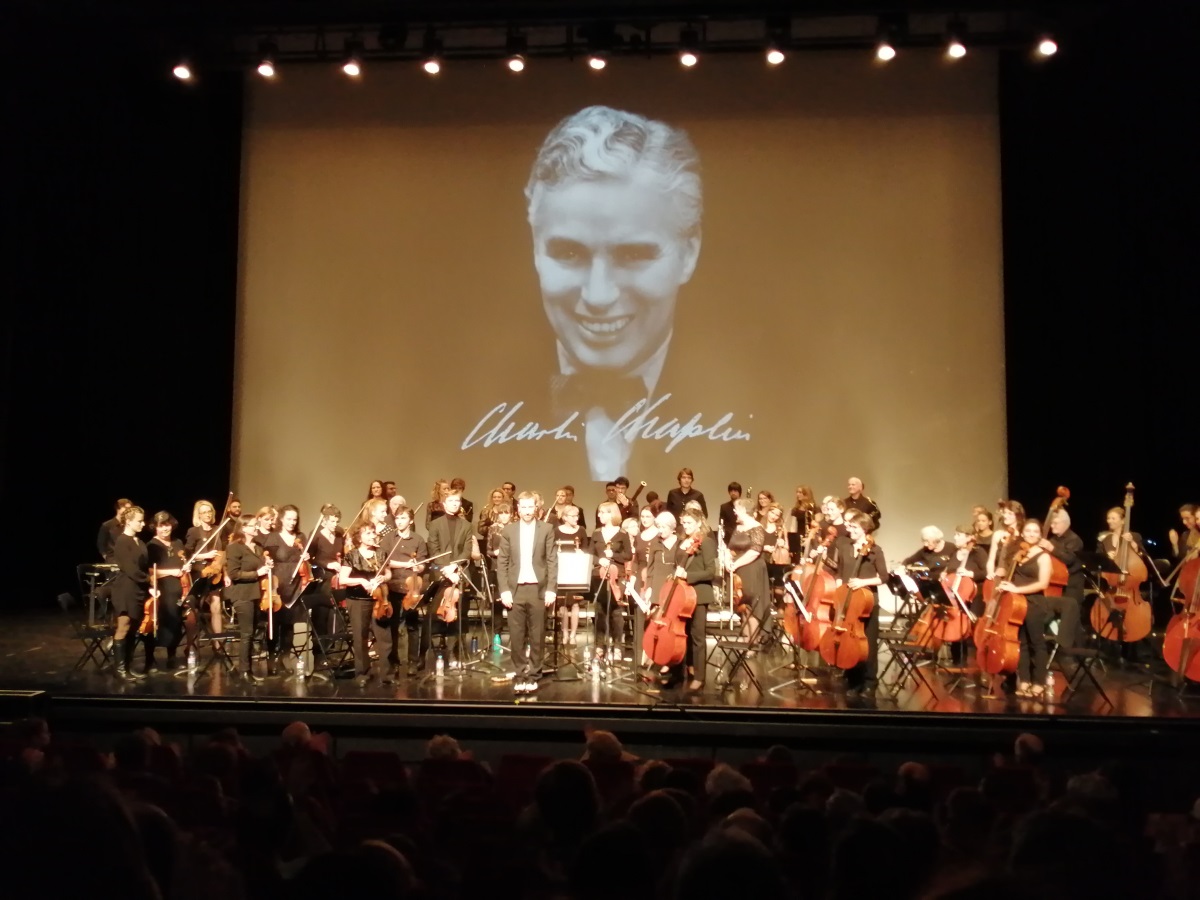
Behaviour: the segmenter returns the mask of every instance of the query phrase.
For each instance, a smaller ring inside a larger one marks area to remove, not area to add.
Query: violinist
[[[350,613],[350,629],[352,637],[356,683],[361,689],[369,683],[371,666],[367,643],[372,624],[373,599],[372,594],[387,576],[380,572],[382,559],[379,549],[379,539],[374,525],[365,522],[351,538],[354,546],[343,558],[339,571],[339,581],[345,591]]]
[[[764,509],[761,520],[764,532],[764,544],[763,553],[767,563],[769,584],[773,591],[777,589],[782,595],[783,577],[791,567],[791,559],[782,506],[776,502],[772,502]]]
[[[766,561],[764,554],[765,532],[754,516],[756,505],[747,499],[741,499],[734,505],[738,523],[726,547],[726,570],[740,577],[742,588],[742,600],[749,613],[743,617],[743,636],[752,643],[760,628],[769,624],[771,598]]]
[[[566,507],[574,505],[574,490],[573,486],[567,485],[556,490],[554,504],[547,512],[545,520],[548,524],[556,526],[562,521],[562,512]]]
[[[679,544],[676,518],[670,511],[662,511],[655,517],[656,535],[649,545],[645,583],[643,589],[643,598],[651,608],[650,616],[662,595],[664,587],[675,574],[677,565],[676,554]],[[635,625],[634,630],[635,652],[642,653],[642,666],[651,665],[643,649],[646,614],[639,608],[635,613]],[[669,675],[669,667],[663,666],[658,673],[659,677]],[[643,680],[650,681],[655,679],[648,675],[643,675]]]
[[[282,650],[293,648],[293,630],[301,611],[294,606],[301,586],[296,570],[302,562],[310,558],[306,550],[306,537],[299,529],[299,509],[293,505],[286,505],[279,510],[278,530],[269,532],[261,541],[262,549],[269,553],[275,565],[274,571],[277,579],[281,608],[274,618],[273,628],[274,636],[269,640],[268,653],[268,676],[277,675],[278,658]]]
[[[383,482],[383,499],[388,500],[390,505],[391,500],[398,495],[396,484],[394,481],[389,480]]]
[[[1069,580],[1058,597],[1047,596],[1042,599],[1048,621],[1056,615],[1060,617],[1057,639],[1060,655],[1072,656],[1077,648],[1076,642],[1085,592],[1085,579],[1083,563],[1079,556],[1084,547],[1082,539],[1070,529],[1071,519],[1066,510],[1059,508],[1051,517],[1049,523],[1049,534],[1040,541],[1039,546],[1066,565]]]
[[[195,616],[207,613],[210,617],[211,633],[218,634],[222,632],[223,611],[221,593],[224,576],[224,551],[230,531],[227,523],[221,534],[214,535],[214,530],[217,526],[215,508],[211,502],[203,499],[196,502],[193,507],[192,526],[186,531],[183,547],[185,558],[193,559],[191,572],[192,588],[187,602],[189,607],[186,614],[188,618],[189,648],[194,640]]]
[[[852,590],[867,588],[877,595],[865,627],[868,650],[866,661],[846,672],[847,694],[873,696],[876,690],[878,675],[878,647],[879,619],[878,586],[884,583],[888,576],[884,552],[872,538],[876,523],[870,514],[858,509],[852,509],[846,514],[845,523],[851,548],[839,559],[838,586],[846,585]]]
[[[320,634],[331,634],[334,604],[341,601],[335,596],[333,589],[334,576],[338,574],[345,537],[343,530],[339,526],[342,511],[334,505],[327,504],[321,508],[321,519],[312,546],[315,586],[304,594],[303,600],[307,605],[312,616],[314,629]]]
[[[466,658],[463,634],[465,627],[468,602],[460,565],[468,559],[477,560],[481,557],[471,526],[461,512],[461,495],[456,492],[445,493],[441,502],[442,514],[433,520],[429,528],[426,541],[429,556],[435,556],[448,551],[448,556],[440,558],[433,566],[440,575],[440,581],[425,620],[425,637],[431,646],[433,634],[438,634],[443,644],[450,623],[459,622],[452,630],[454,637],[449,668],[460,668]]]
[[[149,565],[156,568],[158,595],[157,601],[157,634],[143,635],[146,652],[146,675],[155,670],[154,647],[160,644],[166,648],[165,669],[171,672],[178,668],[177,650],[183,635],[183,614],[182,567],[185,560],[182,542],[171,537],[178,521],[168,512],[160,511],[152,518],[152,526],[156,535],[147,543]]]
[[[257,514],[260,519],[260,532],[264,536],[276,530],[279,525],[280,512],[279,508],[273,505],[269,505],[260,509]]]
[[[700,541],[699,549],[690,555],[686,555],[684,565],[677,569],[676,575],[685,579],[696,590],[696,605],[694,613],[688,621],[689,642],[686,663],[688,673],[691,677],[687,685],[687,691],[695,693],[703,690],[706,681],[707,655],[707,617],[709,606],[714,600],[714,583],[717,577],[717,550],[715,538],[709,533],[708,524],[702,515],[692,511],[685,511],[680,520],[684,543]]]
[[[216,542],[221,545],[219,549],[225,549],[233,535],[239,530],[239,519],[243,514],[241,501],[235,496],[230,496],[223,517],[226,521],[222,527],[222,533]]]
[[[395,494],[387,500],[388,517],[387,524],[393,529],[397,527],[396,521],[397,513],[401,507],[407,508],[407,502],[405,497],[399,494]]]
[[[590,551],[595,561],[592,589],[596,602],[595,616],[597,656],[601,646],[608,645],[610,637],[614,647],[622,642],[624,633],[624,607],[626,603],[621,582],[625,572],[626,563],[633,559],[633,549],[628,536],[621,528],[621,513],[619,505],[614,501],[602,503],[598,511],[601,524],[590,539]],[[572,625],[570,646],[574,647],[578,613],[576,612],[576,622]]]
[[[1043,536],[1040,524],[1036,519],[1028,519],[1023,522],[1020,541],[1011,541],[1017,549],[1010,561],[1011,573],[996,586],[999,591],[1025,594],[1028,605],[1024,620],[1019,629],[1020,655],[1016,696],[1035,699],[1043,698],[1049,657],[1045,634],[1047,616],[1043,593],[1049,585],[1052,567],[1050,553],[1040,545]]]
[[[560,553],[565,550],[572,551],[591,545],[586,529],[579,525],[580,509],[574,505],[566,505],[561,510],[559,520],[555,526],[555,541]],[[566,595],[560,592],[558,596],[559,614],[561,621],[560,633],[563,646],[572,660],[576,644],[580,609],[583,598],[577,594]]]
[[[743,489],[741,484],[735,481],[728,484],[727,489],[729,500],[721,504],[719,511],[719,522],[723,537],[723,541],[727,543],[736,526],[737,520],[734,505],[741,498]]]
[[[666,502],[666,509],[678,518],[689,500],[698,501],[705,518],[708,514],[704,495],[693,487],[694,481],[694,475],[692,469],[684,467],[677,474],[678,487],[670,490]],[[649,495],[646,501],[649,502]]]
[[[406,506],[400,506],[395,513],[396,529],[380,541],[379,551],[383,559],[387,559],[389,571],[388,598],[393,610],[393,617],[386,622],[373,621],[377,652],[380,660],[386,660],[389,665],[381,679],[385,685],[399,678],[400,657],[398,648],[399,626],[402,620],[406,631],[408,675],[415,675],[423,652],[429,648],[421,645],[421,613],[419,607],[406,608],[405,599],[410,593],[420,594],[424,586],[419,576],[425,571],[425,566],[419,562],[427,557],[426,541],[414,532],[413,511]],[[407,583],[410,576],[416,576],[412,584]]]
[[[615,481],[608,481],[605,486],[606,499],[600,503],[604,503],[615,502],[617,494],[617,486]],[[599,504],[595,513],[594,521],[597,528],[601,526]]]
[[[123,510],[133,505],[132,501],[124,497],[116,501],[114,517],[102,523],[97,535],[97,549],[100,559],[105,562],[112,562],[113,547],[116,539],[123,531],[120,519],[120,515]]]
[[[367,502],[361,514],[361,520],[358,525],[369,524],[374,528],[377,540],[382,540],[383,536],[390,532],[394,527],[394,521],[389,514],[387,502],[381,499],[375,499]]]
[[[499,487],[491,491],[488,502],[481,510],[477,526],[478,534],[481,540],[486,540],[489,531],[495,520],[495,512],[505,506],[511,511],[511,504],[505,501],[503,492]]]
[[[1183,530],[1182,534],[1175,529],[1169,529],[1168,536],[1174,560],[1182,560],[1192,550],[1200,546],[1200,529],[1197,518],[1197,506],[1193,504],[1184,504],[1178,510]]]
[[[1025,521],[1025,509],[1019,501],[1007,500],[998,504],[1001,526],[993,537],[988,559],[987,578],[991,579],[1007,574],[1010,568],[1011,559],[1015,556]]]
[[[147,548],[138,537],[145,525],[144,512],[140,507],[130,505],[123,508],[116,518],[123,529],[114,540],[111,557],[119,569],[110,581],[110,600],[115,621],[113,648],[117,677],[126,680],[141,680],[144,676],[133,671],[132,657],[138,634],[137,626],[143,619],[146,599],[149,595],[149,561]]]
[[[848,496],[843,500],[845,511],[857,510],[867,513],[872,519],[877,530],[880,524],[881,516],[879,508],[873,500],[864,493],[865,486],[862,480],[855,476],[848,478]]]
[[[244,514],[237,521],[238,529],[231,539],[226,551],[226,575],[230,583],[226,593],[233,608],[239,633],[238,658],[240,677],[248,682],[255,683],[263,680],[252,672],[251,651],[256,616],[262,596],[261,580],[272,575],[273,564],[265,555],[260,542],[265,536],[261,528],[269,518]]]
[[[787,527],[789,538],[789,549],[795,556],[801,552],[801,546],[809,532],[813,523],[813,519],[818,510],[811,486],[804,484],[796,486],[795,501],[788,518]]]

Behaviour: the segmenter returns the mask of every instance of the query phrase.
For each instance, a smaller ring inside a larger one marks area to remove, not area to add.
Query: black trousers
[[[1049,653],[1045,637],[1046,625],[1051,617],[1049,611],[1046,597],[1039,595],[1026,595],[1027,607],[1025,619],[1019,629],[1020,657],[1018,667],[1018,677],[1020,681],[1043,685],[1047,674]]]
[[[1081,625],[1081,603],[1082,597],[1073,593],[1066,593],[1057,597],[1043,597],[1048,622],[1056,616],[1059,616],[1058,644],[1064,648],[1074,648],[1078,646],[1078,632]]]
[[[875,689],[878,681],[878,653],[879,619],[880,607],[877,599],[865,624],[865,630],[868,647],[868,654],[866,660],[853,668],[846,671],[846,681],[849,688],[862,688],[869,692]]]
[[[513,596],[513,604],[509,612],[511,654],[517,679],[541,674],[544,661],[545,605],[537,584],[518,584]],[[528,641],[529,651],[525,646]]]
[[[249,672],[251,668],[251,652],[258,601],[249,599],[233,601],[232,605],[236,618],[239,637],[238,648],[238,659],[239,669],[244,672]]]
[[[355,673],[359,676],[367,675],[372,668],[368,649],[369,634],[374,633],[377,652],[381,666],[385,667],[397,665],[396,640],[399,624],[399,616],[394,612],[392,618],[382,626],[373,619],[374,600],[350,597],[347,601],[350,615],[350,628],[354,659]],[[400,608],[394,604],[394,610]]]
[[[685,663],[694,670],[693,679],[704,684],[706,679],[707,657],[707,624],[708,604],[697,604],[692,617],[687,624],[689,639]]]
[[[617,601],[611,590],[611,586],[608,580],[593,579],[593,594],[596,598],[595,607],[595,619],[596,645],[598,649],[607,645],[610,635],[614,646],[623,643],[625,622],[624,609]]]

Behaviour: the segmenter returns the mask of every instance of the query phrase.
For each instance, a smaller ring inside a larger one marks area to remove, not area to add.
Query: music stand
[[[560,595],[578,596],[581,602],[585,602],[591,585],[593,554],[576,547],[572,544],[568,547],[562,546],[558,548],[558,560],[556,593]],[[559,609],[552,609],[553,625],[552,651],[549,664],[555,672],[555,681],[577,681],[582,680],[572,654],[566,654],[562,645],[562,631],[559,621]]]
[[[788,635],[788,641],[792,649],[792,666],[795,676],[768,689],[767,693],[774,693],[793,685],[808,691],[815,695],[822,693],[816,686],[818,680],[818,673],[801,660],[802,647]],[[784,579],[784,603],[796,603],[799,617],[807,622],[811,620],[811,615],[805,606],[803,597],[794,580]],[[784,663],[771,670],[769,675],[788,665]],[[807,672],[812,683],[807,683],[802,676]]]

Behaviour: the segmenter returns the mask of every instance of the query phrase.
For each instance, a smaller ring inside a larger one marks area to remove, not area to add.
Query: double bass
[[[656,666],[673,666],[684,662],[688,642],[685,619],[690,619],[696,610],[697,597],[695,588],[687,582],[686,578],[673,575],[660,590],[658,607],[654,615],[646,622],[643,640],[643,650]],[[686,560],[699,551],[702,541],[701,534],[696,534],[680,543],[675,549],[674,556],[675,568],[686,566]]]
[[[1116,564],[1121,571],[1117,573],[1103,572],[1102,576],[1107,585],[1093,605],[1090,616],[1090,623],[1098,636],[1104,639],[1136,642],[1146,637],[1152,629],[1152,606],[1141,597],[1141,587],[1148,577],[1148,568],[1125,535],[1130,532],[1134,484],[1127,483],[1124,503],[1124,518],[1120,529],[1113,533]]]
[[[868,659],[869,647],[865,632],[865,621],[870,615],[875,603],[875,593],[869,588],[850,589],[848,582],[834,591],[828,603],[835,611],[829,626],[820,640],[819,650],[826,663],[840,669],[851,669]],[[861,577],[862,565],[874,545],[873,537],[867,534],[856,555],[855,578]]]
[[[1195,682],[1200,682],[1200,547],[1192,549],[1181,564],[1175,589],[1177,599],[1182,602],[1182,609],[1172,617],[1166,628],[1163,647],[1164,659],[1177,676]]]
[[[1045,590],[1043,595],[1050,597],[1062,596],[1069,579],[1069,572],[1064,562],[1051,554],[1051,574],[1049,584]],[[1070,497],[1070,490],[1064,486],[1058,486],[1056,493],[1056,497],[1051,503],[1043,523],[1044,535],[1048,537],[1051,533],[1050,526],[1054,516],[1064,508]]]

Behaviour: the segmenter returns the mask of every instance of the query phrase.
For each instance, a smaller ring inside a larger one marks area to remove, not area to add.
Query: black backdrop
[[[182,85],[168,75],[162,56],[93,31],[60,37],[49,55],[37,43],[21,44],[8,70],[22,75],[6,89],[9,154],[7,303],[0,471],[3,508],[13,528],[11,578],[0,604],[41,606],[74,584],[74,564],[92,558],[95,530],[118,496],[130,496],[151,512],[166,507],[186,522],[195,497],[223,500],[228,484],[234,349],[242,91],[239,75],[205,72],[197,85]],[[1070,487],[1077,529],[1089,539],[1129,479],[1139,487],[1134,527],[1162,540],[1180,502],[1200,500],[1195,433],[1183,421],[1195,417],[1197,339],[1194,280],[1198,180],[1190,131],[1198,105],[1188,43],[1194,30],[1111,15],[1059,33],[1062,52],[1045,65],[1016,52],[1002,60],[1001,111],[1010,492],[1039,516],[1061,483]],[[931,436],[930,457],[939,466],[973,450],[952,434]],[[930,343],[956,338],[930,325]],[[889,542],[918,544],[897,534]]]

